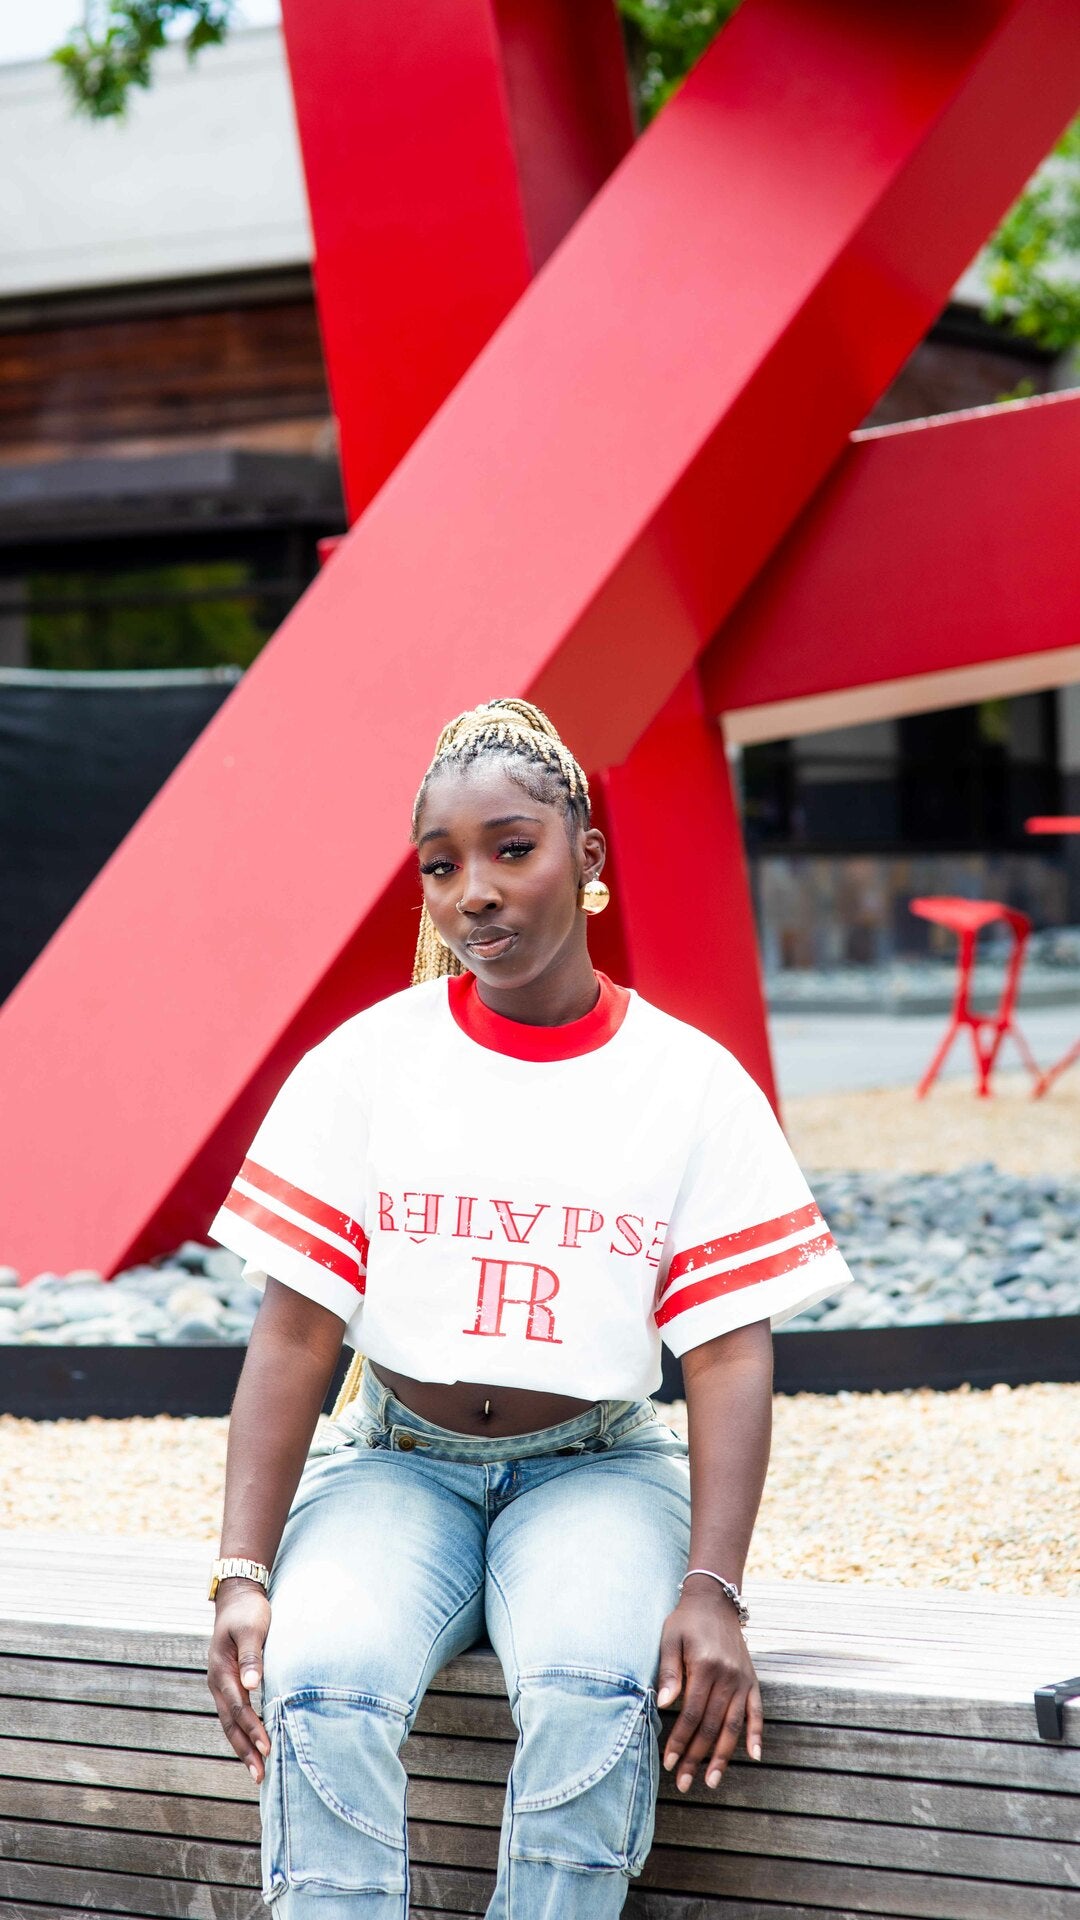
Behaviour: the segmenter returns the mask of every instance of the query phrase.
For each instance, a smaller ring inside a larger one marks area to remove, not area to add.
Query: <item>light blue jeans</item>
[[[264,1897],[277,1905],[277,1920],[407,1920],[410,1885],[406,1832],[406,1774],[399,1756],[428,1684],[446,1662],[488,1635],[500,1659],[519,1736],[507,1789],[490,1920],[615,1920],[652,1844],[660,1725],[655,1695],[660,1633],[687,1564],[690,1502],[687,1448],[657,1417],[651,1402],[605,1402],[566,1423],[507,1439],[467,1438],[416,1417],[384,1388],[368,1365],[359,1394],[330,1440],[316,1443],[305,1468],[273,1568],[263,1698],[271,1748],[262,1795]]]

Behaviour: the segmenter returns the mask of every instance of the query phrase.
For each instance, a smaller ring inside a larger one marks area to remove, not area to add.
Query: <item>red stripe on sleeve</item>
[[[811,1202],[800,1209],[702,1244],[675,1255],[672,1260],[664,1290],[665,1294],[679,1278],[702,1267],[745,1253],[814,1225],[825,1225],[816,1203]]]
[[[815,1239],[806,1241],[761,1260],[709,1275],[697,1282],[683,1288],[656,1312],[656,1325],[662,1326],[684,1311],[722,1295],[781,1276],[835,1249],[836,1244],[831,1233],[827,1232]]]
[[[279,1200],[319,1225],[345,1238],[356,1248],[366,1265],[369,1241],[362,1228],[347,1215],[321,1201],[248,1158],[244,1162],[239,1175],[271,1198]]]
[[[348,1254],[272,1212],[250,1196],[239,1192],[234,1186],[223,1204],[226,1209],[343,1279],[361,1294],[365,1293],[365,1279],[356,1261]]]

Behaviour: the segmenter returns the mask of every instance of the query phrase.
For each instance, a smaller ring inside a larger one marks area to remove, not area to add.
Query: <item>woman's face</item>
[[[585,918],[578,905],[579,885],[599,871],[604,855],[603,835],[594,829],[569,828],[562,806],[536,799],[507,774],[505,763],[494,757],[461,768],[447,767],[431,776],[417,825],[417,849],[425,901],[436,929],[463,964],[483,982],[503,989],[531,985],[585,939]]]

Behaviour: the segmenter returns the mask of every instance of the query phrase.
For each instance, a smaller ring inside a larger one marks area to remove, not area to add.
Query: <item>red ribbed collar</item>
[[[599,1049],[619,1031],[629,1005],[629,990],[613,984],[607,976],[597,972],[600,995],[594,1009],[579,1019],[559,1026],[537,1026],[515,1021],[490,1009],[479,998],[473,973],[448,978],[448,1006],[457,1025],[469,1038],[485,1048],[519,1060],[537,1063],[565,1061]]]

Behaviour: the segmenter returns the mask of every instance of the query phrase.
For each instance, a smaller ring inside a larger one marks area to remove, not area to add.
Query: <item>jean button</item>
[[[397,1444],[399,1449],[407,1451],[413,1450],[416,1444],[414,1437],[408,1433],[404,1433],[399,1438]]]

